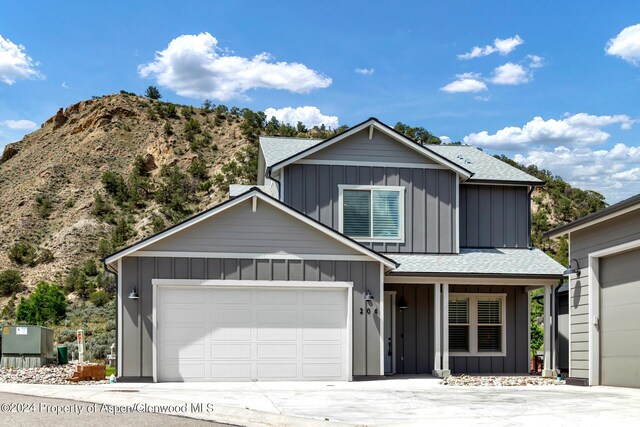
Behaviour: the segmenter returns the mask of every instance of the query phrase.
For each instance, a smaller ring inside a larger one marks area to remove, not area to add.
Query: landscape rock
[[[72,362],[66,365],[47,365],[37,368],[23,368],[19,369],[5,368],[0,368],[0,383],[44,384],[52,385],[79,384],[99,384],[108,383],[108,380],[96,381],[83,381],[74,383],[68,380],[73,376],[78,362]]]
[[[566,384],[564,380],[559,381],[555,378],[544,378],[540,376],[530,375],[499,376],[467,375],[462,374],[448,377],[443,379],[440,383],[444,385],[457,386],[538,386],[545,385],[549,386]]]
[[[11,145],[7,145],[4,150],[1,157],[0,158],[0,164],[1,164],[7,161],[13,157],[17,154],[18,154],[18,150],[16,149]]]
[[[151,154],[147,153],[144,157],[145,169],[146,172],[150,172],[158,168],[155,162],[154,156]]]

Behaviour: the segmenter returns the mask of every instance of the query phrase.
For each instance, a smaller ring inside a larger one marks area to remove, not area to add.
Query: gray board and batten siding
[[[640,210],[636,210],[584,228],[576,230],[570,232],[570,256],[578,261],[581,272],[580,277],[571,276],[571,282],[569,298],[570,318],[570,343],[571,347],[570,360],[570,377],[589,379],[589,281],[588,254],[604,249],[640,239]]]
[[[339,184],[358,185],[384,185],[405,187],[405,239],[403,243],[383,242],[362,243],[376,251],[394,253],[456,253],[455,239],[456,229],[456,174],[450,170],[401,167],[385,167],[301,164],[293,164],[285,168],[284,185],[284,202],[294,208],[335,230],[339,230]]]
[[[153,292],[152,279],[262,280],[289,281],[345,281],[353,283],[353,376],[381,375],[380,368],[380,316],[372,309],[368,314],[364,294],[368,289],[374,296],[376,305],[381,299],[380,290],[380,263],[367,261],[330,261],[265,259],[142,257],[129,256],[122,259],[123,294],[127,294],[135,286],[140,296],[140,300],[122,299],[123,312],[121,329],[126,350],[123,354],[121,377],[151,378],[153,374],[152,310]]]
[[[489,248],[526,248],[530,245],[529,236],[529,210],[530,202],[527,186],[485,185],[465,184],[460,185],[459,191],[460,201],[460,247]]]

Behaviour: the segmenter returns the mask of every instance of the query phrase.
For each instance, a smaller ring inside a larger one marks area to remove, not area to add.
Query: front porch
[[[392,274],[385,277],[384,292],[384,329],[383,346],[384,370],[386,375],[430,375],[446,377],[452,374],[512,374],[527,375],[530,371],[530,317],[529,292],[542,286],[545,290],[545,309],[544,336],[545,362],[543,376],[554,377],[553,355],[554,329],[551,324],[554,291],[557,281],[551,279],[488,277],[435,277],[396,275]]]

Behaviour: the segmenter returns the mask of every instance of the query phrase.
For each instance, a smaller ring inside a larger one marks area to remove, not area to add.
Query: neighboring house
[[[561,278],[564,268],[530,244],[530,192],[542,182],[470,146],[422,146],[372,118],[328,140],[261,137],[257,186],[231,186],[231,199],[186,221],[107,257],[105,263],[118,272],[118,377],[162,381],[253,380],[349,380],[353,378],[381,378],[384,374],[521,373],[529,372],[529,290],[544,287],[548,296]],[[546,370],[551,375],[549,343]]]
[[[640,387],[640,194],[576,221],[548,232],[547,236],[553,238],[568,234],[570,266],[566,273],[570,275],[568,300],[569,314],[568,330],[569,376],[568,382],[574,384]]]

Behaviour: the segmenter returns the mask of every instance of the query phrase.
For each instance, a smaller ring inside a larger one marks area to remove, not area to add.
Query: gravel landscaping
[[[99,384],[108,383],[108,380],[96,381],[84,381],[75,383],[68,380],[72,376],[76,369],[76,363],[72,362],[66,365],[48,365],[38,368],[22,368],[18,369],[8,368],[0,368],[0,383],[46,384],[62,385],[69,384]]]
[[[559,381],[554,378],[544,378],[540,376],[531,375],[521,376],[497,376],[467,375],[461,375],[457,376],[450,376],[442,380],[440,383],[445,385],[456,386],[536,386],[547,385],[545,386],[562,385],[566,384],[564,380]]]

